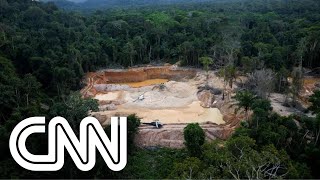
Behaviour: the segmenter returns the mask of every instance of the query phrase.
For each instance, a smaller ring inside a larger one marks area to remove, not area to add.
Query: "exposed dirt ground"
[[[272,107],[273,107],[273,111],[283,116],[288,116],[294,113],[297,114],[305,114],[304,110],[305,110],[311,105],[309,101],[309,97],[312,95],[315,90],[319,90],[320,78],[316,77],[309,76],[305,76],[303,82],[303,86],[299,94],[299,98],[298,96],[297,101],[299,103],[299,107],[289,107],[284,105],[288,99],[289,98],[287,95],[283,94],[276,93],[272,93],[269,98],[270,98]],[[312,116],[312,114],[308,112],[307,116]]]
[[[320,78],[318,77],[317,77],[308,76],[304,78],[303,84],[303,88],[301,94],[302,99],[307,103],[306,101],[308,97],[312,95],[315,90],[319,89],[320,85]]]
[[[149,79],[144,81],[138,82],[129,82],[115,83],[118,84],[127,85],[133,88],[138,88],[142,87],[147,86],[155,85],[168,82],[168,79]]]
[[[106,111],[98,113],[101,115],[105,115],[106,117],[110,117],[116,115],[129,115],[135,112],[141,119],[142,117],[142,122],[151,122],[155,120],[160,120],[161,123],[169,124],[172,123],[191,123],[196,122],[201,123],[206,122],[210,122],[218,124],[224,124],[223,117],[218,108],[204,108],[200,106],[200,103],[195,101],[188,105],[184,107],[177,107],[156,109],[152,109],[140,107],[135,107],[130,105],[128,106],[118,106],[116,110]]]
[[[240,123],[241,115],[235,116],[233,108],[229,108],[230,104],[229,99],[222,101],[222,95],[205,96],[200,101],[198,97],[199,87],[205,85],[206,81],[206,72],[199,70],[178,68],[174,66],[163,66],[159,67],[151,67],[135,68],[127,70],[107,70],[94,73],[88,73],[86,79],[87,85],[81,92],[84,97],[93,97],[99,101],[101,111],[93,114],[105,125],[109,123],[111,116],[124,116],[135,113],[142,119],[142,122],[150,122],[158,120],[165,125],[160,129],[156,129],[151,126],[142,125],[139,130],[136,140],[137,144],[141,146],[159,146],[174,147],[178,148],[183,146],[183,128],[189,123],[198,122],[206,132],[206,137],[210,140],[218,138],[223,139],[227,138]],[[209,72],[209,86],[223,90],[223,80],[217,77],[214,72]],[[214,103],[213,103],[205,98],[214,96]],[[203,107],[202,104],[209,104],[210,107]]]

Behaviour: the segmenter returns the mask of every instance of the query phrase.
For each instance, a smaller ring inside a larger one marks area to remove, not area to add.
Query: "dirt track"
[[[179,123],[175,124],[165,124],[161,129],[157,129],[151,126],[145,125],[141,125],[135,141],[138,146],[143,147],[157,146],[175,148],[180,148],[184,147],[184,143],[183,130],[187,125],[186,123]],[[204,131],[206,136],[206,140],[211,141],[211,140],[220,139],[224,140],[228,138],[233,132],[236,126],[230,124],[226,125],[220,125],[209,123],[201,123],[200,125]]]

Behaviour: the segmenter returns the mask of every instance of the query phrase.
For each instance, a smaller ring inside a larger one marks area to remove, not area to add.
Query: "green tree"
[[[243,70],[246,73],[250,73],[254,71],[256,64],[256,62],[254,58],[251,58],[247,56],[243,56],[245,57],[242,57],[241,62]]]
[[[72,92],[67,98],[64,102],[58,102],[54,103],[50,109],[50,113],[51,117],[61,116],[68,120],[68,121],[75,132],[79,130],[80,123],[82,119],[88,116],[90,111],[98,111],[98,104],[97,100],[91,99],[84,99],[79,92]]]
[[[40,90],[41,85],[33,75],[29,74],[26,74],[22,80],[22,89],[25,91],[23,92],[26,99],[26,105],[29,106],[30,98],[37,98]]]
[[[233,82],[236,80],[237,76],[237,68],[235,66],[231,65],[228,65],[226,66],[220,70],[220,74],[224,79],[225,84],[228,84],[231,89],[233,86]]]
[[[310,102],[313,104],[309,107],[309,111],[310,109],[313,113],[318,114],[320,113],[320,91],[315,91],[313,95],[310,96],[309,101]]]
[[[297,50],[298,62],[299,68],[302,68],[303,62],[303,61],[307,47],[307,40],[306,38],[302,38],[299,42],[298,45]]]
[[[291,90],[292,96],[293,105],[295,106],[296,105],[296,101],[303,86],[303,78],[302,65],[301,67],[297,67],[293,68],[293,70],[291,74],[292,80]]]
[[[135,49],[134,48],[133,44],[130,42],[128,42],[124,47],[124,51],[126,55],[126,57],[129,57],[130,61],[130,65],[131,67],[134,66],[134,57],[137,53]]]
[[[249,91],[240,91],[236,93],[237,94],[233,97],[237,102],[233,105],[235,105],[238,107],[235,109],[237,113],[240,109],[244,109],[246,118],[248,121],[248,113],[252,106],[252,104],[257,97]]]
[[[284,92],[286,91],[288,87],[287,86],[287,80],[290,73],[286,68],[282,66],[278,72],[277,71],[276,77],[278,80],[276,84],[277,88],[276,88],[278,92]]]
[[[189,179],[198,178],[198,177],[200,173],[203,169],[203,162],[201,162],[201,160],[195,157],[189,157],[182,162],[175,163],[171,172],[168,178],[171,179],[178,179],[176,178],[183,179]]]
[[[0,56],[0,122],[7,120],[10,116],[12,112],[14,107],[18,106],[19,98],[17,91],[19,91],[19,88],[20,80],[17,75],[15,71],[15,69],[11,61],[6,58]]]
[[[270,101],[271,100],[265,99],[255,99],[252,103],[251,108],[253,111],[253,116],[251,120],[252,126],[252,128],[256,128],[256,130],[259,126],[259,121],[268,121],[268,120],[270,113],[271,109],[272,111],[272,107]]]
[[[23,16],[23,20],[24,19],[26,23],[30,23],[29,26],[32,26],[39,27],[45,24],[45,20],[48,14],[42,9],[36,6],[31,6],[24,12]]]
[[[196,157],[200,157],[202,153],[201,146],[204,144],[205,140],[205,134],[203,130],[198,123],[190,123],[192,124],[188,124],[184,129],[184,134],[185,144],[187,148],[190,155]]]
[[[133,153],[134,151],[135,143],[134,145],[135,136],[138,131],[138,127],[140,126],[140,121],[141,121],[139,117],[138,117],[134,114],[127,116],[128,128],[128,132],[127,130],[128,136],[128,148],[127,146],[129,153]]]
[[[204,67],[205,72],[206,70],[206,81],[207,81],[206,83],[208,84],[209,73],[209,69],[210,65],[214,64],[213,63],[213,59],[209,57],[202,57],[201,56],[200,61],[203,65]]]
[[[278,151],[273,145],[262,147],[260,152],[255,149],[255,141],[248,137],[239,137],[228,140],[226,147],[228,150],[225,161],[223,162],[224,166],[223,170],[231,174],[232,178],[237,179],[241,179],[246,178],[251,179],[280,178],[286,176],[292,167],[289,157],[284,151]]]

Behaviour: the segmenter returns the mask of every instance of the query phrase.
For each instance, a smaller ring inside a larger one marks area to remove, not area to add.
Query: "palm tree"
[[[251,106],[254,101],[257,97],[249,91],[245,90],[246,91],[241,91],[237,92],[235,96],[233,97],[237,102],[234,104],[232,104],[237,106],[237,109],[236,107],[235,112],[237,112],[241,109],[244,109],[245,113],[246,119],[248,119],[248,113],[251,108]]]
[[[206,70],[206,82],[208,85],[209,70],[209,66],[213,64],[213,59],[209,57],[202,57],[201,56],[200,61],[203,65],[204,67],[205,72]]]
[[[229,65],[230,66],[226,66],[225,69],[225,81],[229,82],[228,83],[230,88],[232,89],[233,85],[233,83],[236,79],[237,75],[237,70],[235,66]]]
[[[229,65],[221,69],[220,70],[219,74],[224,78],[224,86],[223,99],[223,101],[225,97],[225,93],[227,85],[229,84],[229,85],[232,90],[233,84],[233,83],[236,79],[237,75],[237,70],[235,66]]]

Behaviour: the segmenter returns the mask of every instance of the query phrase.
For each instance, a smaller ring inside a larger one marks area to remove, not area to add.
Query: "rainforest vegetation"
[[[82,118],[86,117],[88,111],[95,111],[99,108],[96,100],[82,98],[78,90],[84,86],[82,79],[86,72],[112,67],[123,68],[148,64],[179,63],[183,66],[197,67],[202,68],[202,62],[209,58],[213,63],[206,63],[206,69],[221,70],[221,74],[231,81],[236,73],[247,74],[266,69],[274,74],[277,79],[273,91],[292,94],[294,100],[301,86],[300,82],[304,69],[314,69],[320,66],[320,0],[245,0],[163,5],[159,6],[151,5],[143,7],[102,9],[88,13],[62,10],[52,3],[46,3],[28,0],[0,0],[0,178],[181,178],[236,178],[320,178],[320,139],[320,93],[316,92],[310,99],[311,105],[310,110],[315,117],[307,117],[302,114],[282,117],[272,112],[271,104],[266,98],[267,92],[252,88],[239,92],[235,97],[239,109],[252,112],[235,132],[232,137],[225,141],[205,142],[202,129],[196,124],[191,124],[185,128],[186,148],[180,150],[160,148],[141,149],[134,146],[133,139],[140,123],[139,118],[133,115],[128,118],[129,138],[128,147],[129,154],[127,167],[121,172],[111,172],[100,157],[94,169],[88,172],[79,172],[71,160],[67,157],[64,168],[57,172],[31,172],[19,167],[12,158],[8,146],[8,140],[13,127],[20,121],[31,116],[46,116],[47,120],[59,115],[65,117],[75,128]],[[28,148],[35,154],[45,154],[47,150],[46,137],[34,135],[28,139]],[[289,76],[293,78],[294,88],[289,89],[286,80]]]

